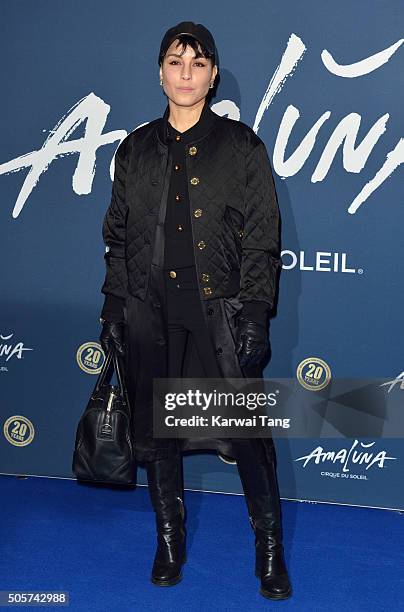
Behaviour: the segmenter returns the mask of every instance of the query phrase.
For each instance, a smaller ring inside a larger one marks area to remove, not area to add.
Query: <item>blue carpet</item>
[[[155,587],[149,580],[155,548],[154,514],[151,509],[147,488],[139,486],[135,490],[81,485],[75,481],[45,478],[0,476],[1,496],[1,521],[0,590],[64,590],[70,592],[70,606],[65,610],[127,612],[131,611],[250,610],[278,609],[315,612],[352,611],[374,612],[403,610],[403,512],[286,501],[282,501],[286,558],[294,591],[292,599],[276,602],[264,599],[258,592],[259,582],[254,573],[253,536],[242,496],[185,491],[188,514],[188,560],[184,567],[182,582],[170,588]]]

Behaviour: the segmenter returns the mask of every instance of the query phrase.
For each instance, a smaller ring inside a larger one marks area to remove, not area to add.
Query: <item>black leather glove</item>
[[[107,353],[110,348],[114,348],[119,356],[123,357],[126,353],[125,336],[125,329],[126,323],[122,321],[106,321],[104,320],[101,334],[99,339],[104,352]]]
[[[264,361],[268,353],[270,346],[267,329],[263,326],[240,314],[237,321],[236,336],[235,342],[237,355],[238,355],[240,366],[244,368],[257,365]]]

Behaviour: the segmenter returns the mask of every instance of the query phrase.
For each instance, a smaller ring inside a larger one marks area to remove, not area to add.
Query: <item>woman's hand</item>
[[[112,348],[115,349],[118,356],[122,357],[126,355],[125,334],[125,322],[120,321],[116,322],[108,321],[104,320],[101,334],[100,335],[100,342],[105,354]]]
[[[240,314],[237,321],[236,336],[236,350],[239,360],[240,366],[244,368],[261,364],[267,356],[270,346],[267,329],[263,326]]]

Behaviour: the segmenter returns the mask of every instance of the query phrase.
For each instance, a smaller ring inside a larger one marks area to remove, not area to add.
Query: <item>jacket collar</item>
[[[182,133],[178,131],[170,124],[168,119],[169,115],[169,105],[167,105],[163,116],[160,120],[157,130],[158,139],[167,147],[178,133],[181,137],[181,141],[186,144],[198,140],[205,135],[212,129],[217,118],[217,115],[210,108],[206,99],[199,119],[197,123],[186,131]]]

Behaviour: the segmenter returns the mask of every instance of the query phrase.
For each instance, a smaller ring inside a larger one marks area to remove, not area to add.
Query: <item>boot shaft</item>
[[[185,516],[185,510],[183,500],[182,456],[179,453],[171,456],[146,463],[146,467],[149,493],[152,505],[155,512],[157,521],[168,521],[179,515]]]

